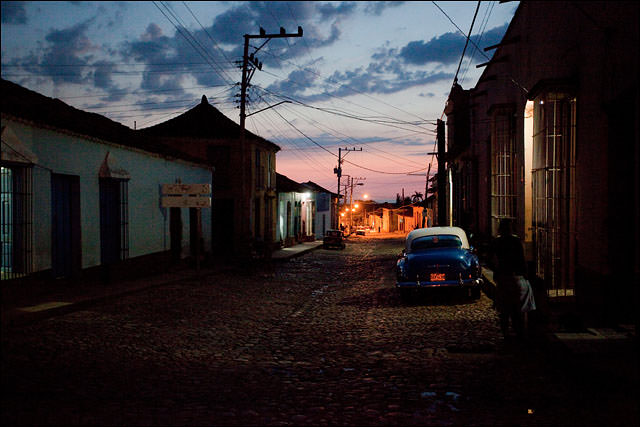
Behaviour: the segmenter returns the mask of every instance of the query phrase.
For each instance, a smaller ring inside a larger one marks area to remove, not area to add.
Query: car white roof
[[[406,252],[409,253],[410,251],[412,241],[416,238],[425,236],[442,235],[453,235],[459,237],[462,243],[462,249],[469,249],[470,247],[465,231],[459,227],[430,227],[428,228],[422,228],[416,229],[412,231],[407,235],[406,240]]]

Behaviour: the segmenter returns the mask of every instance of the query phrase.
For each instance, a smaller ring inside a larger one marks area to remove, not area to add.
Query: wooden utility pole
[[[344,149],[346,155],[350,151],[362,151],[362,148],[356,149],[358,148],[349,148],[345,147],[345,149],[339,148],[339,156],[338,167],[334,168],[334,172],[337,176],[338,180],[338,196],[336,212],[336,228],[339,228],[340,224],[340,199],[341,185],[340,185],[342,173],[342,168],[341,166],[343,162],[342,157],[342,153]],[[345,198],[346,196],[346,190],[345,192]]]
[[[437,124],[437,160],[438,164],[437,179],[437,199],[438,215],[437,220],[439,226],[445,226],[447,222],[446,218],[447,210],[447,206],[446,199],[447,201],[446,184],[447,180],[446,165],[446,146],[444,121],[438,119]]]
[[[240,205],[241,211],[240,215],[246,216],[247,220],[240,223],[240,251],[246,255],[250,253],[251,239],[251,229],[250,224],[251,220],[254,216],[251,213],[251,187],[249,182],[250,174],[250,154],[247,149],[245,133],[246,109],[246,99],[247,91],[250,85],[250,81],[256,69],[261,70],[262,64],[255,55],[264,45],[274,38],[302,37],[303,31],[299,25],[297,33],[288,34],[282,26],[279,33],[275,34],[267,34],[264,29],[260,28],[259,34],[255,35],[245,34],[242,67],[242,75],[240,99],[240,139],[241,161],[241,201]],[[249,39],[266,39],[266,41],[252,53],[249,55]]]
[[[365,184],[361,183],[356,182],[360,180],[364,180],[367,178],[355,178],[351,177],[350,180],[350,195],[349,208],[350,212],[349,227],[351,233],[353,226],[353,188],[357,185],[363,185]]]

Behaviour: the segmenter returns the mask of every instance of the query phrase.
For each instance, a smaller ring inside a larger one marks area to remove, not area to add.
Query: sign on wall
[[[211,196],[202,196],[206,194],[211,194],[211,184],[162,184],[162,190],[163,196],[161,200],[161,206],[165,208],[177,207],[182,208],[207,208],[211,207]]]
[[[190,195],[198,195],[211,194],[211,184],[162,184],[162,193],[167,195],[171,194]]]

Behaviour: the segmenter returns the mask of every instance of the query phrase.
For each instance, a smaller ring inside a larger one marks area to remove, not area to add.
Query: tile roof
[[[197,106],[178,116],[163,123],[139,130],[142,134],[159,136],[181,138],[179,137],[214,139],[240,139],[240,126],[232,120],[227,117],[208,102],[207,98],[203,95],[201,101]],[[266,144],[276,151],[280,151],[280,147],[273,143],[248,131],[245,131],[246,138]]]
[[[104,116],[75,108],[58,99],[47,97],[41,94],[4,79],[1,79],[0,111],[17,119],[27,121],[37,126],[49,127],[57,130],[75,133],[109,142],[140,149],[153,153],[198,163],[202,163],[202,161],[172,148],[159,144],[154,140]]]
[[[307,182],[301,184],[307,186],[313,190],[313,191],[320,192],[329,193],[333,196],[337,198],[338,194],[326,189],[315,183],[311,181],[307,181]]]
[[[276,172],[276,192],[281,193],[294,192],[303,193],[308,191],[308,188],[303,185],[292,180],[284,175],[280,174]]]

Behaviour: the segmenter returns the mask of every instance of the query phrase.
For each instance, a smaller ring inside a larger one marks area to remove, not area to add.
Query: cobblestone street
[[[2,332],[2,425],[28,424],[225,425],[375,425],[548,424],[623,424],[637,418],[637,404],[629,406],[634,393],[572,374],[566,365],[533,342],[504,343],[490,298],[483,294],[479,301],[451,293],[430,295],[405,303],[394,292],[395,259],[402,249],[401,237],[351,237],[345,250],[318,250],[281,263],[266,264],[248,271],[232,270],[158,287],[75,312]]]

